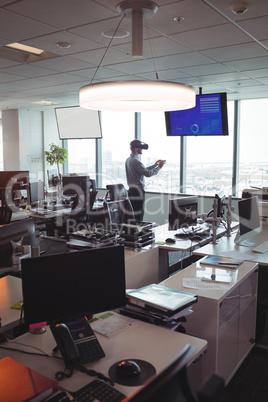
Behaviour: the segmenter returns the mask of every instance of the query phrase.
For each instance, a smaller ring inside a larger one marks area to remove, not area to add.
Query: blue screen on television
[[[188,135],[186,136],[211,135],[228,135],[227,99],[226,93],[221,93],[217,94],[204,94],[196,96],[196,105],[194,108],[183,110],[165,112],[166,127],[168,136],[181,136]]]

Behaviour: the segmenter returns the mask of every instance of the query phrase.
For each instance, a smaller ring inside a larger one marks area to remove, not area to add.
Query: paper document
[[[93,322],[90,322],[90,324],[94,330],[95,331],[107,337],[110,337],[135,324],[135,320],[125,316],[120,315],[114,312],[108,312],[94,317]]]
[[[183,286],[187,288],[196,289],[218,290],[226,290],[230,289],[230,285],[223,283],[215,282],[211,281],[207,282],[206,281],[202,281],[201,278],[183,278]]]

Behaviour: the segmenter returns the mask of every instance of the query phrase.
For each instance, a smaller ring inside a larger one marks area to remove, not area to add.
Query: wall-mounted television
[[[95,110],[91,110],[79,107],[80,106],[75,106],[71,107],[67,107],[55,108],[56,119],[58,128],[59,139],[65,140],[72,139],[83,139],[98,138],[102,138],[101,126],[100,121],[99,112]]]
[[[217,94],[206,94],[196,95],[196,106],[193,108],[185,110],[171,111],[165,112],[166,130],[168,136],[185,136],[228,135],[227,93],[219,93]]]

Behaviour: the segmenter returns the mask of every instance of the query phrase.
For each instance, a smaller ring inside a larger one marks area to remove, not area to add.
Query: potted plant
[[[50,144],[50,151],[45,151],[46,161],[51,165],[57,164],[58,176],[60,180],[60,176],[61,177],[59,165],[64,163],[67,160],[68,156],[68,152],[66,149],[56,145],[54,143]]]

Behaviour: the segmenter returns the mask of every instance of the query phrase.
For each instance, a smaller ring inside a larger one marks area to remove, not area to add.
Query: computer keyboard
[[[267,252],[268,250],[268,241],[266,241],[252,248],[252,251],[257,253],[261,253],[262,254]]]
[[[183,228],[178,230],[178,231],[174,236],[178,238],[189,238],[193,236],[196,236],[205,237],[210,235],[210,228],[206,225],[195,225],[197,226],[192,226],[188,228]]]
[[[74,402],[88,402],[92,401],[97,402],[119,402],[123,400],[126,396],[122,393],[114,388],[114,387],[103,381],[98,379],[91,382],[79,390],[75,392],[70,392],[68,393],[64,392],[60,392],[48,399],[49,402],[67,402],[71,400]]]
[[[125,398],[124,394],[114,388],[114,387],[103,381],[98,379],[88,384],[84,387],[78,391],[71,394],[77,402],[88,401],[113,402],[117,402],[121,401]]]

